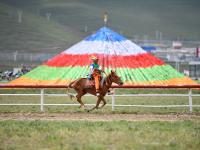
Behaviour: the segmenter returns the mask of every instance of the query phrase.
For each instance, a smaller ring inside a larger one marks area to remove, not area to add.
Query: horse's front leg
[[[102,97],[103,104],[99,107],[102,108],[106,105],[106,100],[103,98]]]
[[[88,111],[91,111],[95,109],[98,109],[100,103],[102,99],[99,95],[96,105],[93,107],[93,108]]]

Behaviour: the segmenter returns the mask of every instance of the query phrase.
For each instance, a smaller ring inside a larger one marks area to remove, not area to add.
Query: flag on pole
[[[108,19],[108,14],[105,10],[104,15],[104,24],[106,27]]]

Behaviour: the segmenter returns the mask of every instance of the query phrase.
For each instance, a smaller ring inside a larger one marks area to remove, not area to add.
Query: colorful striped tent
[[[67,85],[72,81],[79,78],[86,77],[89,71],[89,66],[91,62],[90,57],[92,55],[98,56],[100,64],[104,70],[107,74],[112,69],[116,70],[117,74],[121,77],[125,84],[126,85],[193,85],[197,83],[189,78],[178,72],[173,68],[169,65],[165,64],[163,61],[148,53],[138,46],[132,42],[121,35],[117,33],[106,27],[103,27],[93,34],[82,41],[76,44],[54,57],[45,62],[44,63],[18,79],[12,81],[8,84],[15,85]]]

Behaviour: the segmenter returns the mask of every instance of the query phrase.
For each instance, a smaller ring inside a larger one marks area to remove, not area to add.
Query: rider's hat
[[[93,55],[89,58],[92,60],[97,60],[99,59],[95,56]]]

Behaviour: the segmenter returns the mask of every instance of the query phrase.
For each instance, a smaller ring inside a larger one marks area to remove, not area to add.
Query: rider
[[[91,56],[91,60],[94,62],[90,65],[90,72],[88,76],[88,79],[92,80],[91,79],[93,78],[95,82],[96,94],[98,97],[99,95],[99,90],[100,82],[101,72],[101,68],[98,63],[98,58],[95,56]]]

